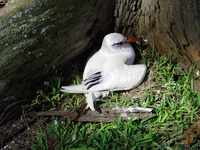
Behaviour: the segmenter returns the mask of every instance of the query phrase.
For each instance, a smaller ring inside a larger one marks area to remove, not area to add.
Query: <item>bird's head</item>
[[[102,45],[103,50],[107,50],[106,51],[110,50],[111,52],[115,52],[120,51],[120,50],[125,48],[126,47],[131,47],[128,43],[139,41],[143,41],[142,39],[132,38],[125,38],[122,34],[118,33],[111,33],[107,35],[106,35],[103,40]]]

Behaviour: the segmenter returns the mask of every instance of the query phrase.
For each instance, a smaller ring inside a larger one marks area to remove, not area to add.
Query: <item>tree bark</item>
[[[140,33],[142,37],[148,40],[148,44],[152,47],[153,41],[154,40],[156,51],[162,55],[164,54],[171,55],[178,60],[178,65],[185,69],[186,72],[196,66],[195,73],[199,79],[194,80],[194,85],[196,90],[200,91],[200,80],[198,75],[198,71],[200,70],[200,16],[199,8],[200,10],[200,2],[197,0],[177,0],[173,1],[153,0],[144,1],[142,0],[118,0],[116,6],[115,14],[116,20],[116,31],[118,30],[125,35],[132,36],[137,35],[136,30],[136,22],[138,22]]]
[[[35,86],[43,79],[43,77],[59,65],[66,62],[87,50],[92,48],[93,44],[97,41],[101,41],[104,35],[113,32],[113,26],[114,28],[113,20],[114,4],[112,0],[108,1],[94,0],[49,0],[10,0],[4,7],[0,9],[0,97],[13,96],[23,98],[36,92]]]

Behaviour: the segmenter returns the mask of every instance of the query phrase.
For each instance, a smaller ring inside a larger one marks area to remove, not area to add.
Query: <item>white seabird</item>
[[[141,39],[131,38],[125,38],[122,34],[116,33],[112,33],[105,36],[103,40],[101,48],[89,59],[85,67],[83,75],[83,80],[80,85],[62,86],[62,92],[73,93],[86,93],[86,97],[87,97],[86,101],[91,110],[94,111],[94,107],[93,102],[101,96],[103,97],[107,96],[110,91],[118,91],[129,90],[134,88],[140,84],[143,80],[145,76],[146,72],[146,65],[142,64],[132,65],[135,58],[135,53],[133,47],[129,43],[138,41],[142,41]]]

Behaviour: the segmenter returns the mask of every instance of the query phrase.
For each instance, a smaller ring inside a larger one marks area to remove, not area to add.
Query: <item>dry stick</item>
[[[74,123],[74,125],[83,113],[85,110],[87,106],[86,104],[84,107],[80,112],[75,118],[72,122],[70,122],[70,123],[67,127],[63,132],[64,133],[65,131],[65,133],[61,139],[62,134],[58,137],[56,139],[51,145],[49,149],[47,150],[53,150],[59,143],[64,137],[69,130],[69,127],[72,127],[73,124],[72,123]]]

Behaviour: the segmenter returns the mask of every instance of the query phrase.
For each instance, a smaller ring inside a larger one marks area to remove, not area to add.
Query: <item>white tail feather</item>
[[[93,102],[94,101],[93,98],[93,93],[88,93],[87,95],[87,99],[86,100],[88,104],[87,108],[88,107],[91,107],[89,108],[93,111],[95,111],[94,105]]]
[[[71,93],[85,93],[86,92],[84,86],[80,84],[81,85],[74,85],[68,86],[64,86],[60,87],[63,88],[61,90],[62,92]]]

